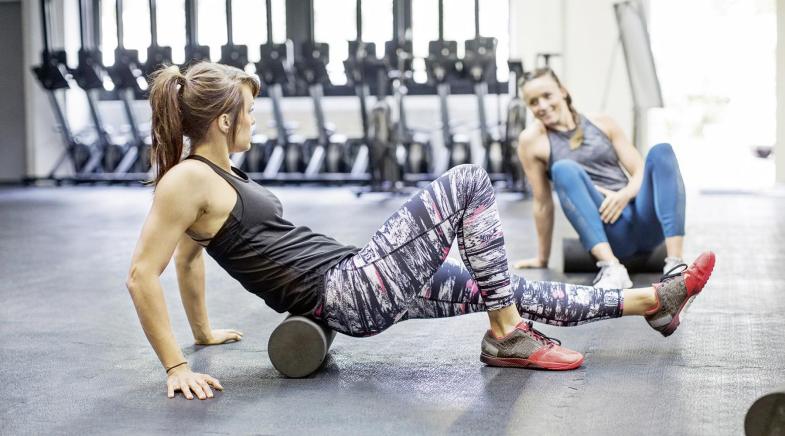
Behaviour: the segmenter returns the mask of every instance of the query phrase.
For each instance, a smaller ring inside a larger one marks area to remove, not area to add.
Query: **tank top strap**
[[[190,155],[185,158],[187,159],[191,159],[200,161],[206,164],[229,183],[237,189],[239,184],[247,184],[250,180],[247,174],[235,167],[231,167],[232,170],[236,175],[231,174],[208,159],[198,155]]]

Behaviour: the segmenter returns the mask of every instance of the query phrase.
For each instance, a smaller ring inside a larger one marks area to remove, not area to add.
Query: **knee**
[[[551,167],[551,177],[554,184],[557,188],[569,186],[577,182],[585,171],[577,162],[567,159],[556,161]]]
[[[490,179],[485,169],[481,165],[475,164],[463,164],[452,167],[448,172],[459,176],[465,180],[475,182],[486,182],[490,183]]]
[[[657,164],[668,163],[676,162],[676,157],[671,144],[667,143],[659,143],[652,147],[649,151],[646,158],[646,163],[653,163]]]

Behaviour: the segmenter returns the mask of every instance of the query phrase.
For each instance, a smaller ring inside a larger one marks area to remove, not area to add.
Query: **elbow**
[[[147,273],[141,268],[137,265],[133,264],[130,269],[126,281],[126,287],[132,297],[136,296],[141,292],[144,287],[143,283],[145,283],[149,273]]]

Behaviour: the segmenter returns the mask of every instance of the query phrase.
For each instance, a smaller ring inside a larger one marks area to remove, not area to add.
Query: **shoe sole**
[[[560,364],[556,363],[536,363],[524,358],[503,358],[492,356],[481,352],[480,360],[488,366],[521,368],[538,369],[558,371],[570,370],[580,367],[584,361],[583,357],[578,361],[571,363]]]
[[[713,272],[713,265],[706,280],[698,291],[690,297],[685,300],[679,308],[668,325],[660,331],[663,336],[667,337],[674,333],[680,324],[680,316],[683,311],[686,315],[687,308],[691,305],[693,301],[702,291],[705,287]]]

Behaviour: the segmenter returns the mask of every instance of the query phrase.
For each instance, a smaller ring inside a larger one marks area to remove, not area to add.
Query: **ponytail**
[[[258,80],[240,69],[210,62],[202,62],[190,66],[185,73],[181,73],[177,66],[170,66],[153,73],[149,99],[152,110],[152,136],[151,159],[156,171],[155,179],[149,183],[156,186],[163,177],[165,173],[181,161],[184,151],[184,137],[188,138],[191,149],[202,142],[206,138],[211,122],[223,114],[230,114],[230,133],[227,139],[230,147],[234,144],[237,120],[243,107],[242,87],[247,86],[255,98],[261,89]]]
[[[170,66],[154,73],[149,98],[152,110],[152,141],[150,161],[155,169],[155,179],[151,182],[154,186],[158,184],[165,173],[181,160],[183,152],[183,121],[181,99],[181,94],[187,81],[177,66]]]
[[[565,98],[567,104],[576,127],[575,130],[570,139],[569,145],[571,150],[575,150],[581,146],[585,137],[583,127],[579,116],[572,103],[572,98],[568,92]]]

